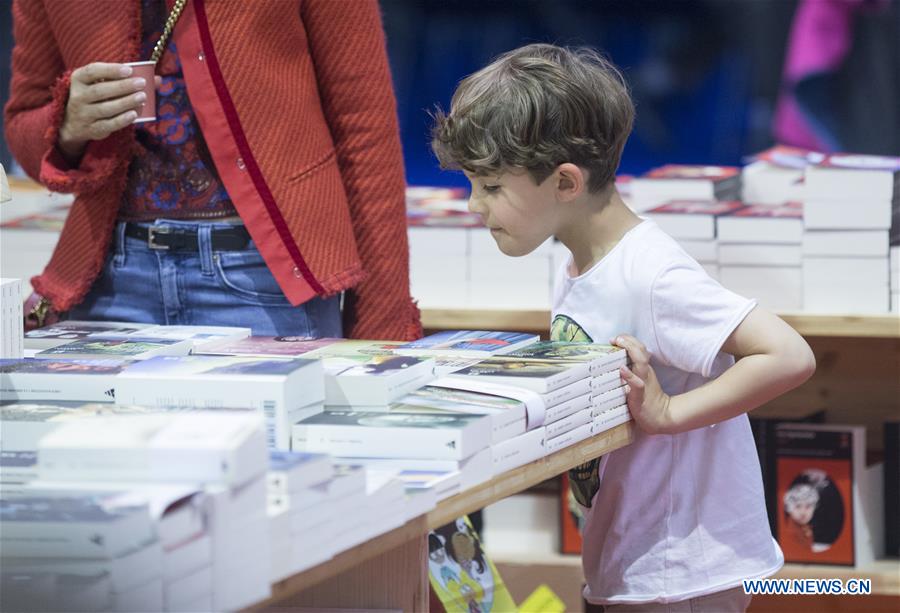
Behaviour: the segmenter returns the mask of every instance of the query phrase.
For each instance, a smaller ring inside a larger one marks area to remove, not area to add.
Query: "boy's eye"
[[[497,185],[485,185],[484,184],[483,189],[486,193],[495,193],[499,190],[501,186]]]

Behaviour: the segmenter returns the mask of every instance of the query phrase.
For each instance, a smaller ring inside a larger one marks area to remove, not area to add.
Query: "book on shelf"
[[[462,378],[478,378],[489,382],[520,387],[544,394],[555,391],[582,380],[590,377],[590,364],[579,362],[567,362],[554,360],[490,358],[454,373],[447,378],[453,379]]]
[[[829,313],[879,314],[887,312],[890,306],[890,285],[888,260],[883,257],[817,257],[809,256],[804,258],[802,266],[803,290],[803,310],[810,313]]]
[[[841,153],[828,155],[816,163],[805,167],[805,195],[807,199],[845,200],[859,204],[875,201],[884,201],[889,202],[900,197],[900,157],[895,157]]]
[[[719,246],[719,264],[723,266],[775,266],[798,267],[802,264],[802,249],[800,244],[793,244],[789,243],[777,244],[738,243],[724,243]]]
[[[591,374],[596,375],[615,370],[627,364],[627,352],[623,349],[615,346],[596,343],[588,343],[557,341],[539,341],[525,348],[504,355],[502,359],[531,359],[580,362],[587,363]]]
[[[0,515],[3,521],[3,529],[0,533],[2,557],[25,557],[116,558],[155,541],[154,527],[146,503],[132,506],[118,505],[112,510],[92,496],[52,497],[4,497],[0,501]]]
[[[43,360],[23,359],[15,360],[0,360],[0,387],[4,400],[40,401],[47,400],[94,402],[115,402],[117,376],[132,362],[114,359],[47,359]]]
[[[139,336],[127,337],[101,337],[97,336],[80,339],[34,353],[34,359],[105,359],[144,360],[159,356],[183,356],[189,354],[193,346],[190,340]]]
[[[46,480],[166,481],[176,483],[221,483],[232,485],[244,483],[265,472],[268,460],[265,437],[261,416],[252,412],[232,412],[196,411],[198,412],[118,416],[102,416],[92,420],[69,421],[43,437],[38,445],[39,475]]]
[[[268,443],[272,448],[289,449],[290,427],[295,421],[322,411],[325,393],[322,364],[319,360],[249,358],[229,356],[196,355],[176,357],[162,357],[133,364],[117,378],[117,402],[155,407],[182,407],[207,409],[230,408],[249,408],[262,412],[266,418]]]
[[[37,352],[75,341],[99,336],[120,337],[139,335],[150,329],[160,327],[153,324],[109,321],[97,321],[63,320],[43,327],[31,330],[25,333],[24,338],[25,349]]]
[[[804,227],[804,204],[799,202],[789,202],[776,205],[751,204],[718,219],[718,238],[720,242],[720,255],[723,243],[786,243],[801,244]]]
[[[23,299],[20,279],[10,278],[0,278],[0,359],[18,359],[24,357],[23,331],[24,320],[23,311]]]
[[[651,170],[630,182],[631,193],[629,202],[640,213],[670,200],[716,200],[725,201],[738,199],[740,194],[740,169],[736,167],[721,166],[668,164]]]
[[[763,204],[777,204],[785,202],[802,200],[804,196],[804,169],[811,164],[817,163],[824,159],[824,154],[809,150],[782,145],[776,145],[751,157],[748,164],[742,168],[742,201]]]
[[[526,406],[522,401],[502,396],[437,386],[426,386],[401,398],[390,406],[391,412],[420,412],[424,409],[429,410],[437,410],[448,413],[461,413],[490,416],[492,427],[492,444],[526,432]]]
[[[377,406],[383,407],[434,379],[434,360],[428,357],[390,354],[371,355],[364,361],[354,358],[329,357],[319,360],[324,370],[325,404],[334,407],[354,407]]]
[[[744,205],[738,201],[692,200],[673,200],[645,212],[643,216],[654,221],[668,235],[678,240],[684,239],[695,240],[710,240],[717,237],[717,219],[741,209]]]
[[[269,455],[269,466],[267,474],[269,494],[282,494],[286,495],[303,489],[310,486],[330,480],[334,474],[334,469],[331,456],[324,454],[318,454],[270,450]]]
[[[448,414],[420,414],[344,411],[330,411],[298,422],[293,426],[292,449],[296,451],[327,453],[335,456],[356,457],[427,458],[461,460],[490,445],[491,435],[491,422],[484,415]]]
[[[249,336],[238,339],[226,339],[206,344],[194,353],[260,358],[296,358],[318,349],[340,341],[340,339],[328,338],[314,338],[298,336]]]
[[[802,239],[802,256],[827,257],[886,257],[889,252],[889,234],[887,230],[820,230],[805,232]]]
[[[545,456],[547,452],[545,444],[545,428],[541,426],[516,437],[501,442],[492,447],[493,472],[495,476],[535,461]]]
[[[778,514],[778,540],[787,562],[841,565],[861,567],[868,565],[883,554],[884,521],[882,495],[883,464],[866,467],[865,440],[865,427],[855,426],[786,423],[776,426],[776,470]]]
[[[394,352],[409,355],[439,355],[461,357],[486,357],[508,353],[524,347],[539,340],[539,336],[531,334],[512,332],[484,331],[443,331],[397,347]]]
[[[892,229],[893,210],[897,210],[897,205],[889,201],[864,202],[857,199],[843,200],[836,200],[807,198],[804,202],[804,225],[807,230],[888,230]]]

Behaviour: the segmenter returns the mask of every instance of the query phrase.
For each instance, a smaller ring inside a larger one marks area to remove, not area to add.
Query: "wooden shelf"
[[[424,328],[431,330],[454,329],[471,329],[510,330],[545,333],[549,330],[550,316],[549,311],[540,310],[430,309],[422,309],[422,320]],[[900,315],[895,314],[873,315],[825,315],[794,313],[779,314],[784,320],[804,336],[823,337],[900,338]]]
[[[872,583],[872,594],[900,597],[900,559],[883,559],[865,567],[857,569],[838,566],[787,564],[773,577],[781,579],[826,579],[837,578],[845,582],[850,579],[870,579]],[[501,571],[504,566],[532,566],[557,568],[564,572],[570,572],[577,576],[578,583],[584,580],[580,555],[565,555],[553,552],[539,553],[528,555],[517,554],[511,555],[492,555],[492,559]]]
[[[272,585],[271,598],[248,608],[253,611],[264,609],[371,559],[396,549],[410,540],[424,537],[430,529],[438,527],[508,496],[517,493],[589,460],[629,444],[634,439],[634,428],[632,422],[628,422],[583,442],[557,452],[534,462],[499,475],[483,484],[440,502],[437,507],[426,515],[411,520],[403,526],[335,556],[330,560]]]

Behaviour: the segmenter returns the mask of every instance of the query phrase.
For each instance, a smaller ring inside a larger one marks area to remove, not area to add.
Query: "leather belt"
[[[145,226],[128,223],[125,229],[126,236],[146,241],[149,248],[155,250],[188,251],[198,251],[199,245],[198,234],[196,230],[190,230],[169,226]],[[238,224],[232,228],[218,228],[211,231],[211,248],[215,251],[232,251],[245,249],[250,241],[250,235],[244,226]]]

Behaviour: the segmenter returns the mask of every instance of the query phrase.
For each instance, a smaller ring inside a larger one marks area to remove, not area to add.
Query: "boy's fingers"
[[[635,368],[641,376],[646,376],[647,369],[649,368],[650,356],[643,344],[630,335],[622,334],[613,339],[613,344],[625,348]]]

